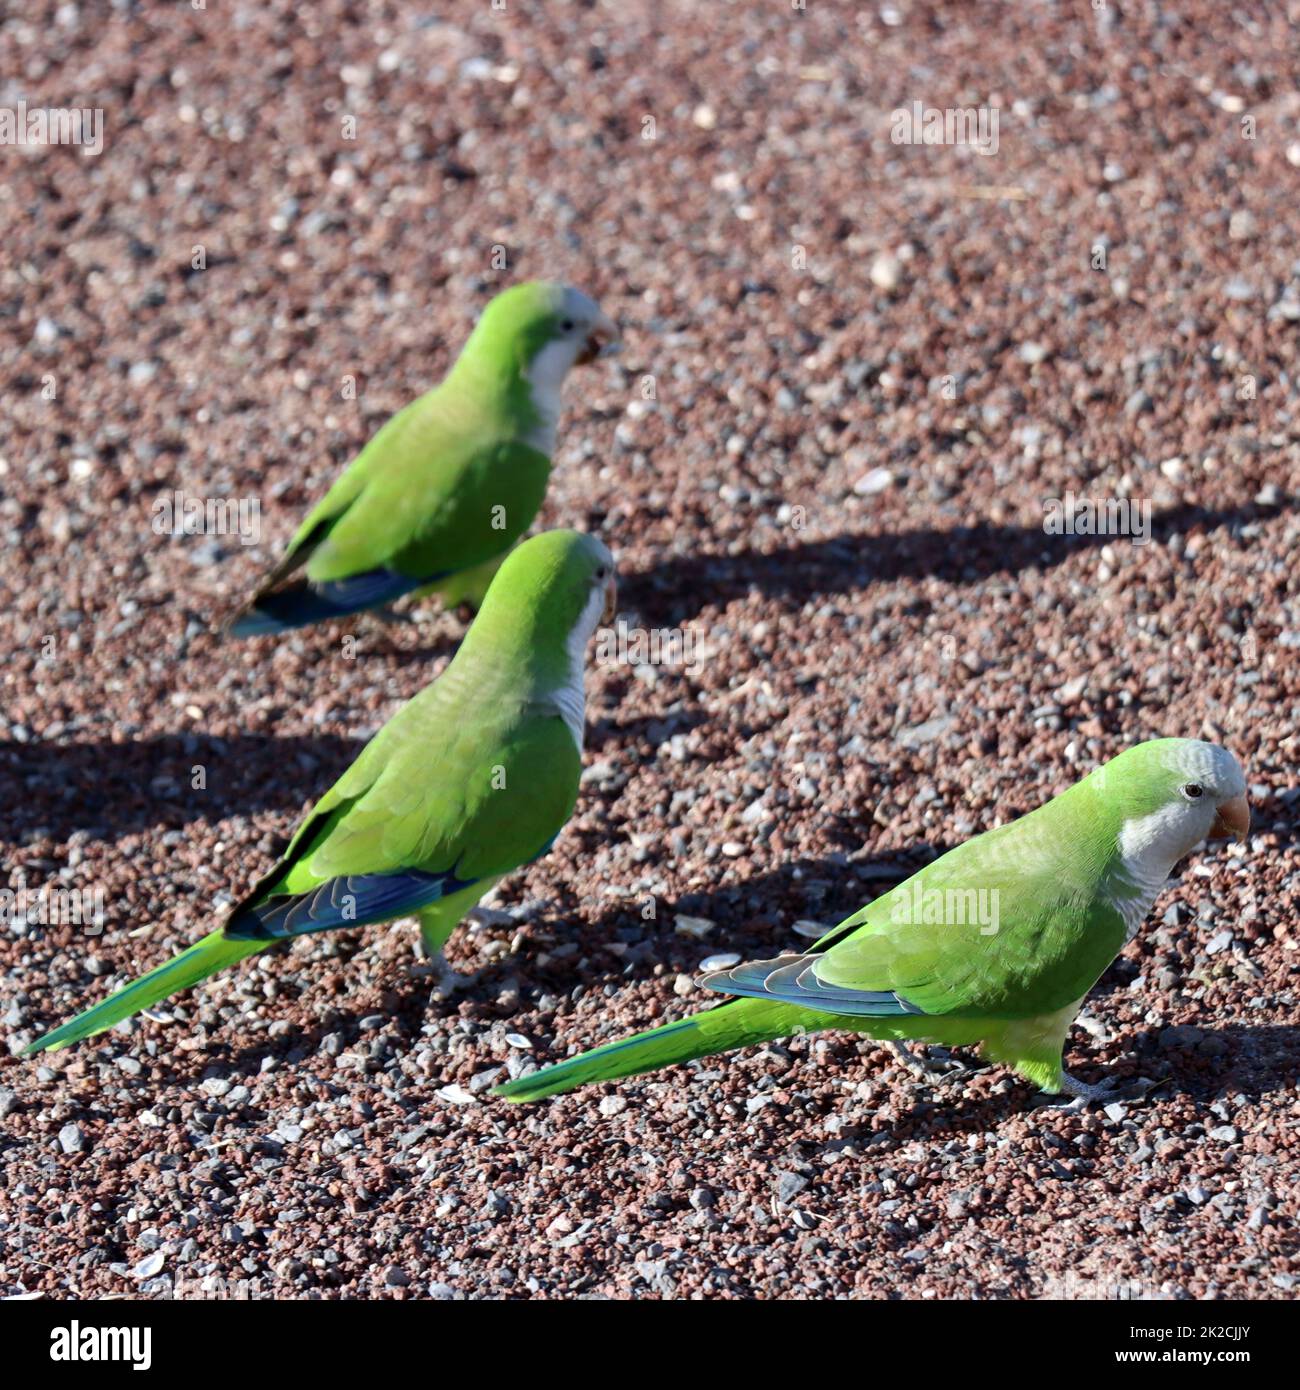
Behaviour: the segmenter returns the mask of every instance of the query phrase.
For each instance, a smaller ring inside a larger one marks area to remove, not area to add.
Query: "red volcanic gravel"
[[[1298,669],[1300,6],[1072,5],[608,3],[492,6],[388,0],[110,5],[35,2],[0,19],[0,105],[103,108],[104,152],[0,146],[0,837],[8,886],[102,892],[104,928],[0,923],[0,1293],[420,1297],[1290,1297],[1300,1276]],[[412,924],[310,940],[262,956],[74,1051],[21,1060],[27,1041],[202,933],[278,854],[299,817],[385,719],[444,666],[463,624],[425,606],[419,626],[339,625],[236,644],[209,631],[273,560],[309,504],[387,415],[436,380],[492,292],[535,275],[582,284],[626,327],[623,355],[573,374],[545,521],[598,531],[620,557],[622,618],[633,627],[691,629],[697,664],[593,669],[583,798],[552,853],[510,879],[449,955],[481,980],[452,1004],[432,1004]],[[1164,733],[1222,739],[1246,765],[1256,826],[1248,846],[1193,855],[1091,999],[1066,1056],[1086,1080],[1109,1068],[1161,1082],[1148,1099],[1063,1115],[999,1068],[944,1087],[915,1081],[887,1048],[839,1034],[794,1040],[518,1109],[485,1099],[495,1081],[711,1002],[692,980],[709,954],[775,955],[951,845],[1031,808],[1134,740]],[[890,142],[892,110],[996,105],[998,151]],[[1046,505],[1069,494],[1150,504],[1150,541],[1045,533]],[[259,503],[260,540],[155,532],[154,505],[173,494]]]

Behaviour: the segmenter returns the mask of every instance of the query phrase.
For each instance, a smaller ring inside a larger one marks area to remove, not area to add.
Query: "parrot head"
[[[1199,740],[1170,738],[1146,741],[1124,751],[1092,774],[1105,803],[1119,813],[1119,849],[1126,859],[1143,861],[1154,871],[1167,871],[1206,838],[1246,838],[1250,823],[1244,774],[1235,757],[1226,748]]]
[[[550,282],[525,282],[504,291],[487,304],[471,342],[488,346],[544,394],[556,393],[572,366],[584,364],[617,347],[620,336],[616,325],[589,296],[574,288]]]
[[[472,631],[507,625],[541,652],[564,652],[567,660],[581,662],[587,643],[599,624],[613,621],[617,598],[615,562],[609,550],[597,537],[571,530],[551,530],[530,537],[510,553],[493,580]]]

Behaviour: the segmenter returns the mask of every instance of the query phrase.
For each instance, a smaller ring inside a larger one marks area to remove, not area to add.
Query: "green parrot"
[[[444,382],[400,411],[382,427],[302,522],[283,558],[228,627],[236,637],[272,633],[391,604],[403,595],[439,593],[448,607],[464,601],[477,606],[497,567],[537,516],[548,484],[564,379],[573,365],[589,362],[617,344],[617,328],[583,292],[557,284],[530,282],[512,287],[492,299]]]
[[[985,1057],[1010,1067],[1047,1093],[1069,1092],[1080,1105],[1109,1094],[1107,1086],[1087,1086],[1063,1071],[1063,1049],[1069,1027],[1089,990],[1140,926],[1175,863],[1205,838],[1232,834],[1244,839],[1250,825],[1243,774],[1231,752],[1200,740],[1158,739],[1131,747],[1035,811],[961,844],[842,922],[807,951],[709,973],[701,984],[736,997],[718,1007],[593,1050],[500,1086],[494,1093],[512,1101],[526,1101],[793,1034],[845,1028],[894,1044],[912,1061],[904,1040],[959,1046],[980,1044]]]
[[[222,925],[184,952],[30,1045],[28,1053],[81,1041],[275,942],[300,935],[417,916],[426,952],[436,958],[457,923],[500,878],[545,853],[570,817],[578,794],[585,713],[585,648],[599,621],[612,619],[616,595],[613,559],[599,539],[571,531],[549,531],[524,541],[503,563],[467,636],[442,674],[394,715],[302,821],[283,857],[227,915]]]

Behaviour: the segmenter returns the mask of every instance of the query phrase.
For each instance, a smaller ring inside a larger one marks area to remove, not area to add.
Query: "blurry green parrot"
[[[477,607],[499,564],[536,518],[548,485],[564,380],[573,365],[588,362],[617,343],[617,328],[583,292],[560,285],[531,281],[510,288],[491,300],[445,381],[397,413],[377,433],[302,522],[284,556],[229,627],[236,637],[273,633],[371,609],[383,609],[404,595],[439,593],[448,607],[464,601]]]

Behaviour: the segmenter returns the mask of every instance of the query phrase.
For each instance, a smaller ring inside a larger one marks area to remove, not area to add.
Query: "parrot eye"
[[[596,570],[596,578],[601,581],[605,580],[608,576],[609,571],[607,566],[603,565]]]
[[[1194,783],[1190,783],[1183,786],[1181,789],[1182,794],[1189,800],[1194,800],[1200,798],[1203,794],[1203,788],[1198,784]]]
[[[561,330],[566,333],[571,332],[575,326],[574,320],[565,318],[561,323]]]

